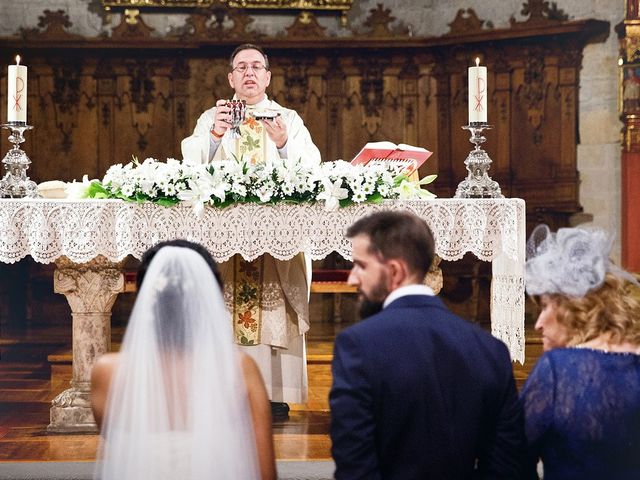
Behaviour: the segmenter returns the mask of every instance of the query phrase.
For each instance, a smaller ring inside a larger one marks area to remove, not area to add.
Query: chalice
[[[240,138],[241,134],[240,130],[240,126],[244,121],[246,117],[246,101],[233,99],[234,100],[228,100],[226,106],[231,109],[231,132],[232,138]]]

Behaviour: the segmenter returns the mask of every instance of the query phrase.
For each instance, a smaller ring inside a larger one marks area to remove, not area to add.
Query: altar
[[[513,361],[524,362],[524,320],[525,202],[520,199],[478,199],[392,200],[354,205],[331,212],[325,211],[323,203],[307,204],[280,203],[275,205],[239,204],[224,208],[206,208],[200,217],[187,204],[165,207],[149,203],[131,203],[118,200],[86,200],[0,199],[0,262],[14,263],[29,255],[39,263],[56,263],[54,290],[65,295],[71,307],[73,322],[73,374],[71,386],[52,401],[50,432],[96,431],[89,396],[91,368],[96,358],[110,349],[110,326],[111,308],[118,294],[124,290],[123,261],[128,254],[139,259],[147,249],[160,241],[181,238],[201,243],[209,250],[217,261],[225,261],[237,253],[250,261],[265,253],[284,261],[303,251],[310,259],[320,260],[333,251],[350,260],[350,241],[343,236],[346,228],[358,219],[381,209],[410,210],[425,220],[434,232],[436,255],[446,260],[457,260],[470,252],[480,260],[492,262],[491,307],[491,332],[506,343]]]

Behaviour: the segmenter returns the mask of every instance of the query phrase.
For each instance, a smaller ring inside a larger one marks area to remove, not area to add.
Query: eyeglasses
[[[244,63],[240,63],[231,70],[237,72],[243,74],[250,68],[252,69],[254,73],[260,73],[265,70],[266,70],[266,66],[260,63],[256,62],[257,63],[248,64]]]

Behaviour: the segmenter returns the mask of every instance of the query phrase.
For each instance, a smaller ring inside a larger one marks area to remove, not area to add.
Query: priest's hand
[[[216,101],[216,111],[214,119],[214,123],[211,129],[211,133],[216,141],[219,141],[224,135],[229,128],[231,128],[231,108],[227,106],[227,100],[221,99]]]
[[[285,123],[279,115],[272,120],[266,119],[261,120],[264,126],[269,137],[276,145],[278,149],[283,148],[286,144],[288,139],[288,135]]]

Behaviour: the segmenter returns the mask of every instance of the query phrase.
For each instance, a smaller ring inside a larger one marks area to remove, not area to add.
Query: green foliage
[[[101,183],[97,181],[92,181],[87,191],[87,198],[103,199],[114,198],[111,194]]]

